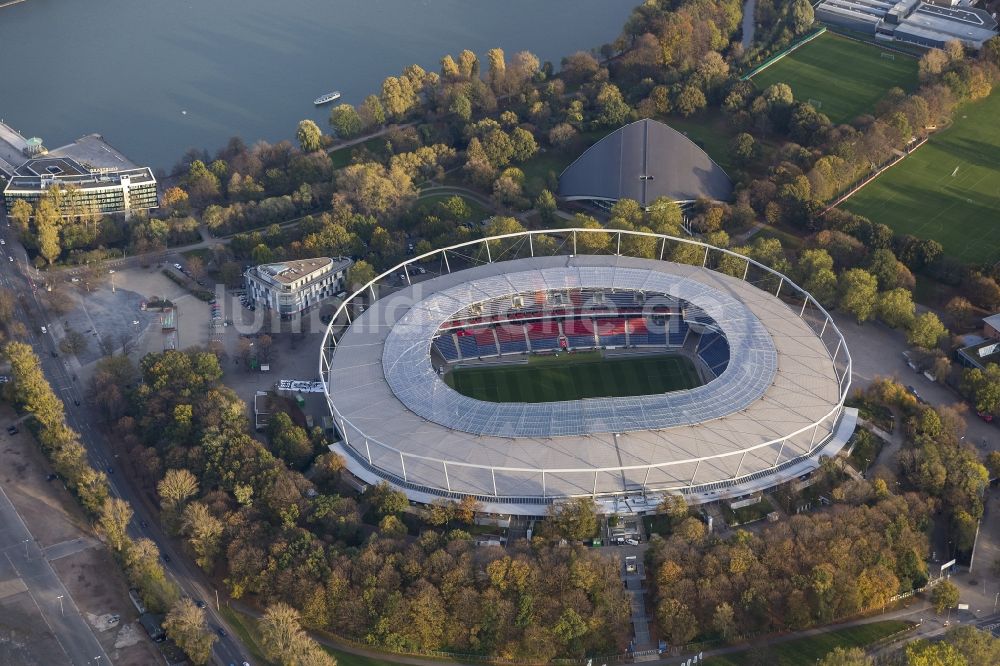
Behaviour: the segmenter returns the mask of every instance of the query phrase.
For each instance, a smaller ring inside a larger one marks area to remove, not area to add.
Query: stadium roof
[[[680,202],[692,201],[702,198],[717,201],[727,201],[732,197],[733,185],[727,174],[700,148],[683,134],[660,122],[644,119],[619,128],[593,145],[563,171],[559,183],[559,194],[562,198],[613,201],[631,198],[647,208],[661,196]]]
[[[344,451],[367,468],[405,481],[409,488],[433,488],[484,496],[544,497],[621,492],[633,487],[674,488],[728,481],[736,475],[767,474],[779,464],[807,453],[836,429],[842,384],[837,365],[831,358],[834,326],[814,326],[794,307],[750,283],[700,267],[625,256],[538,257],[488,264],[427,280],[383,297],[373,303],[341,336],[329,360],[329,399],[344,439]],[[445,385],[429,360],[431,339],[441,322],[471,303],[541,288],[569,288],[596,284],[613,289],[660,289],[680,296],[709,312],[723,329],[731,345],[731,362],[719,378],[697,389],[655,396],[586,400],[575,403],[489,403],[462,396]]]

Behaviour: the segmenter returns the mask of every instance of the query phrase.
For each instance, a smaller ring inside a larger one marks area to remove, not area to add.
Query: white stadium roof
[[[755,479],[815,453],[836,431],[848,385],[849,359],[839,334],[824,312],[811,320],[796,288],[785,287],[784,301],[748,282],[701,267],[622,256],[541,256],[491,263],[429,279],[378,299],[342,335],[321,363],[335,421],[345,440],[341,445],[352,469],[362,467],[362,476],[385,478],[413,494],[474,495],[488,502],[547,503],[554,497],[624,494],[638,490],[669,490],[693,493],[745,479]],[[458,394],[439,378],[430,360],[430,341],[442,322],[471,303],[532,291],[576,287],[637,290],[678,296],[710,313],[730,343],[731,361],[719,378],[699,388],[659,395],[552,403],[488,403]]]

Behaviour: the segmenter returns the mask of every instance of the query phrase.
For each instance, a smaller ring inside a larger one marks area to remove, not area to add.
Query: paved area
[[[57,575],[4,491],[0,487],[0,539],[3,555],[16,577],[20,578],[44,623],[54,635],[65,657],[48,663],[68,663],[81,665],[91,663],[97,655],[110,662],[106,653],[81,615],[72,597]]]

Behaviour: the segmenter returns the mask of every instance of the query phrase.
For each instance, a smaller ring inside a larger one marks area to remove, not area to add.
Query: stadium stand
[[[596,347],[594,331],[594,321],[590,319],[569,319],[562,323],[563,332],[567,339],[568,345],[573,348],[590,347]]]
[[[712,332],[707,332],[702,334],[698,344],[697,354],[709,369],[717,376],[721,374],[726,368],[728,364],[730,352],[728,343],[723,335]]]
[[[495,330],[500,347],[500,354],[519,353],[523,353],[528,351],[527,343],[525,337],[524,326],[519,324],[498,325]]]
[[[459,356],[454,340],[453,335],[449,333],[438,336],[434,338],[434,345],[443,358],[447,361],[453,361],[458,360]]]
[[[678,317],[672,317],[667,320],[666,326],[668,333],[668,346],[683,346],[689,330],[689,326],[687,322]]]
[[[496,339],[494,336],[493,327],[475,330],[474,337],[479,350],[479,356],[490,356],[499,354],[496,343]]]
[[[622,319],[609,319],[606,318],[597,320],[597,328],[599,337],[599,341],[602,346],[622,346],[626,344],[626,339],[625,330],[626,320]]]
[[[550,320],[526,324],[526,328],[530,346],[532,350],[548,350],[557,349],[559,345],[558,341],[559,333],[556,322]]]
[[[627,320],[628,344],[635,346],[645,346],[649,345],[649,333],[645,318],[638,317]]]

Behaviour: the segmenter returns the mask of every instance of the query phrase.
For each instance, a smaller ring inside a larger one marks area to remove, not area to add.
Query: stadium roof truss
[[[693,240],[642,232],[582,229],[513,233],[456,245],[415,257],[375,278],[344,301],[327,330],[320,359],[320,374],[349,468],[366,480],[385,479],[417,498],[474,496],[489,505],[535,507],[538,514],[555,498],[585,495],[616,496],[655,491],[681,492],[700,502],[720,491],[732,495],[781,471],[815,468],[819,452],[836,437],[850,383],[851,359],[840,331],[820,303],[786,277],[749,258]],[[665,394],[546,403],[491,403],[463,396],[444,384],[430,358],[431,341],[443,322],[474,303],[517,294],[579,287],[633,290],[679,298],[705,311],[718,325],[730,345],[730,363],[717,379],[697,388]],[[669,245],[694,245],[704,250],[702,266],[618,254],[627,235],[656,240],[661,258]],[[577,255],[577,235],[603,233],[617,239],[614,255]],[[539,234],[562,238],[565,254],[536,256],[533,238]],[[435,260],[442,266],[441,275],[411,285],[412,264],[432,265]],[[497,248],[525,241],[530,255],[496,262]],[[717,272],[709,263],[710,255],[732,265],[742,266],[742,277]],[[484,262],[458,271],[458,259],[486,255]],[[386,288],[397,274],[406,277],[402,288]]]

